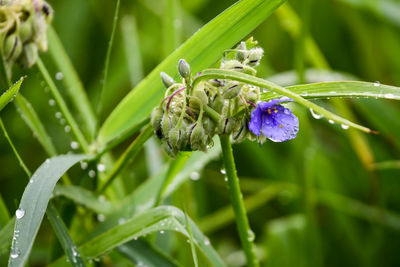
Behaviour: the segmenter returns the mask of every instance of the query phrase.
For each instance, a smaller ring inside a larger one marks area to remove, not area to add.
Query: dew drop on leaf
[[[313,117],[313,118],[317,119],[321,119],[323,116],[323,115],[315,113],[313,109],[310,108],[310,112]]]
[[[344,124],[341,124],[341,128],[346,129],[344,130],[349,129],[349,126]]]
[[[25,212],[24,210],[20,208],[21,209],[17,209],[16,212],[16,218],[19,219],[20,219],[24,216]]]

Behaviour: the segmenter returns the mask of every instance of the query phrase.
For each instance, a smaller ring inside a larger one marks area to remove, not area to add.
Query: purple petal
[[[269,108],[279,103],[284,102],[293,101],[293,100],[287,97],[283,97],[279,99],[274,99],[267,102],[261,101],[256,105],[260,107],[265,111]]]
[[[263,113],[262,120],[261,133],[269,139],[275,142],[281,142],[286,141],[292,139],[296,137],[299,129],[299,122],[297,117],[292,114],[290,110],[280,105],[275,105],[276,110],[276,114],[274,109],[271,114]]]
[[[257,106],[257,108],[251,112],[251,119],[249,124],[249,128],[255,135],[259,136],[261,135],[260,130],[261,132],[262,118],[262,111],[261,107]]]

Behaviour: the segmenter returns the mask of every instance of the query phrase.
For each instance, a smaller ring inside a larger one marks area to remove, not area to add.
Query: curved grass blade
[[[54,29],[50,27],[47,32],[49,45],[49,53],[53,62],[57,67],[57,69],[64,75],[63,82],[65,83],[66,89],[71,99],[74,106],[79,112],[82,116],[84,123],[85,128],[91,137],[93,138],[96,127],[96,117],[82,83],[71,62],[65,50]]]
[[[150,267],[176,267],[181,266],[174,262],[165,255],[164,255],[159,251],[146,242],[141,240],[135,240],[121,246],[117,248],[119,252],[124,255],[136,264],[143,263],[143,265]]]
[[[100,91],[98,99],[96,112],[98,117],[101,118],[102,111],[105,91],[107,88],[108,71],[110,63],[110,59],[113,46],[116,29],[118,18],[120,6],[120,0],[117,0],[115,10],[113,23],[111,35],[108,45],[106,57],[105,62],[104,72],[103,83],[102,87]]]
[[[15,98],[25,77],[21,77],[18,82],[17,82],[6,91],[0,96],[0,111],[10,102]]]
[[[98,141],[99,144],[104,144],[134,127],[148,116],[153,108],[162,99],[164,92],[159,73],[163,71],[168,73],[173,76],[177,77],[177,63],[180,58],[184,58],[189,62],[194,73],[202,69],[207,67],[218,59],[226,48],[230,48],[248,34],[286,0],[273,0],[269,1],[259,0],[244,0],[238,2],[215,18],[195,34],[160,64],[132,91],[124,98],[105,121],[99,132]]]
[[[9,252],[10,247],[13,234],[13,229],[15,222],[15,215],[13,218],[9,220],[7,224],[3,227],[2,228],[0,232],[0,255],[5,254],[3,253]]]
[[[62,220],[55,207],[50,203],[47,209],[48,218],[63,248],[66,253],[69,260],[72,266],[79,267],[84,267],[85,264],[81,256],[69,234],[67,228]]]
[[[338,81],[334,82],[323,82],[310,84],[290,86],[286,87],[286,89],[305,98],[310,99],[344,97],[349,98],[379,98],[400,100],[400,87],[385,85],[376,83],[353,81]],[[266,92],[262,94],[262,100],[266,101],[278,97],[272,92]]]
[[[287,89],[273,83],[260,78],[241,73],[235,71],[216,69],[206,69],[203,73],[194,79],[193,86],[197,83],[203,80],[214,79],[214,78],[221,79],[227,79],[234,80],[246,83],[270,90],[272,92],[276,93],[275,98],[282,96],[288,97],[292,99],[298,103],[308,108],[313,109],[316,113],[320,114],[326,118],[338,123],[369,133],[375,133],[370,129],[365,127],[354,123],[335,114],[323,108],[312,102],[307,100],[301,96]]]
[[[84,206],[93,211],[97,213],[104,214],[109,214],[113,209],[112,204],[105,199],[98,197],[92,192],[81,187],[72,185],[64,186],[66,185],[57,185],[54,189],[53,193],[53,197],[63,196],[71,200],[77,204]]]
[[[84,257],[89,259],[93,259],[111,250],[112,249],[136,238],[141,237],[154,232],[169,230],[179,232],[189,238],[189,234],[186,229],[185,222],[185,216],[181,210],[171,206],[161,206],[149,210],[142,213],[98,236],[79,247],[79,249]],[[223,262],[206,237],[201,232],[197,226],[190,220],[191,227],[193,235],[193,240],[195,243],[208,259],[214,267],[225,266]],[[68,265],[65,260],[65,257],[64,256],[49,266],[59,267]]]
[[[50,198],[55,185],[61,176],[72,166],[76,163],[86,158],[86,155],[62,155],[60,156],[56,156],[42,164],[33,175],[24,192],[21,200],[19,208],[16,212],[16,221],[14,231],[14,236],[8,266],[24,266],[27,260],[35,238],[47,207]]]

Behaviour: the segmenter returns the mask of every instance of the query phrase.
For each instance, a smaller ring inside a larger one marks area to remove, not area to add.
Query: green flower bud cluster
[[[251,138],[252,133],[248,129],[248,123],[250,119],[249,105],[255,105],[260,99],[260,88],[232,80],[216,79],[196,83],[196,87],[192,87],[193,78],[189,64],[185,60],[181,59],[178,64],[178,71],[183,81],[178,82],[162,71],[161,80],[167,89],[163,101],[152,111],[151,120],[156,135],[163,141],[164,148],[171,156],[175,156],[179,151],[191,151],[198,150],[205,151],[213,145],[212,141],[215,134],[223,135],[227,134],[232,136],[233,141],[240,142],[247,138]],[[224,57],[219,68],[232,70],[256,76],[256,69],[263,55],[263,50],[258,47],[246,48],[246,42],[241,42],[236,49],[228,51],[229,57]],[[205,112],[205,108],[212,109],[219,114],[219,120],[215,121]],[[249,44],[254,47],[252,39]]]
[[[53,17],[53,11],[50,5],[43,0],[4,0],[0,2],[0,52],[5,62],[9,73],[13,64],[17,63],[25,67],[31,67],[37,60],[39,50],[43,51],[47,51],[47,40],[46,31]]]

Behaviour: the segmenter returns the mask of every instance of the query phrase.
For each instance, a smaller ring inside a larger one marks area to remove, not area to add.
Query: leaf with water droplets
[[[87,158],[85,155],[61,155],[45,161],[36,171],[33,175],[35,183],[28,183],[24,191],[19,208],[16,213],[17,219],[15,223],[13,243],[9,259],[9,266],[24,266],[27,260],[44,215],[55,185],[62,175],[71,167],[76,163]]]
[[[10,102],[14,99],[18,92],[23,81],[25,77],[21,77],[19,81],[17,82],[6,91],[0,96],[0,111]]]

